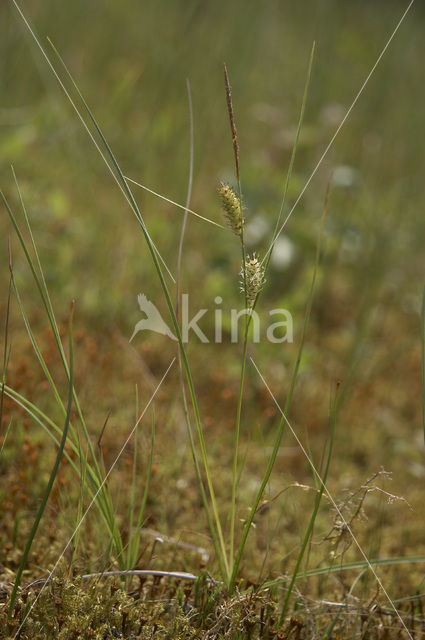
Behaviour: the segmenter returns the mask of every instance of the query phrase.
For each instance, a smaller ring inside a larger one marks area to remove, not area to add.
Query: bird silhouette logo
[[[159,311],[153,303],[143,294],[138,294],[138,303],[141,311],[146,314],[147,317],[139,321],[135,326],[134,331],[129,341],[130,343],[137,333],[144,330],[150,330],[160,334],[165,335],[177,342],[177,339],[163,319]]]

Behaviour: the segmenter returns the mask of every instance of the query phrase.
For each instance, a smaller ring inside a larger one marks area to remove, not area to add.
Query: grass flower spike
[[[221,198],[224,217],[226,223],[236,236],[241,236],[244,220],[242,214],[242,209],[240,199],[235,194],[228,184],[220,183],[219,194]]]
[[[254,305],[256,298],[262,287],[265,281],[264,278],[264,269],[255,252],[252,256],[246,256],[245,265],[241,270],[240,275],[242,276],[241,287],[241,291],[245,293],[245,285],[246,287],[246,296],[248,308],[252,309]]]

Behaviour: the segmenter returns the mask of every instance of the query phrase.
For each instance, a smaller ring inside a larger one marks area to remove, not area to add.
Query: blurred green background
[[[185,200],[189,161],[189,129],[185,78],[190,80],[193,98],[195,137],[195,161],[192,209],[220,221],[219,204],[215,192],[219,179],[233,177],[232,151],[223,89],[222,62],[227,62],[232,84],[241,153],[242,183],[248,219],[260,216],[271,225],[278,210],[301,101],[309,54],[314,39],[317,47],[304,130],[288,204],[294,201],[407,5],[402,2],[371,3],[305,2],[271,2],[59,2],[33,1],[24,9],[44,44],[48,35],[59,49],[102,126],[127,175],[181,203]],[[144,245],[135,222],[11,3],[2,3],[1,67],[2,97],[0,153],[2,189],[12,192],[9,165],[14,165],[40,236],[52,283],[63,301],[76,296],[82,309],[95,316],[112,318],[124,329],[137,289],[151,281]],[[331,193],[328,228],[331,248],[326,258],[356,276],[369,266],[374,251],[409,283],[397,299],[420,295],[421,283],[415,288],[412,256],[421,246],[423,152],[422,75],[424,12],[419,2],[412,9],[288,225],[287,235],[300,262],[309,264],[327,180],[336,167],[347,166]],[[228,267],[233,249],[232,238],[193,219],[188,227],[185,280],[195,285],[201,279],[228,281]],[[134,188],[152,236],[172,269],[175,264],[181,212]],[[270,295],[299,287],[300,264],[287,276],[283,271],[272,276]],[[268,244],[266,237],[256,245],[259,250]],[[2,245],[3,267],[6,262],[6,246]],[[78,276],[80,268],[85,275],[83,284]],[[364,277],[357,279],[362,293]],[[1,230],[7,233],[3,215]]]
[[[21,5],[44,45],[49,36],[60,52],[101,125],[126,175],[180,203],[185,202],[189,169],[189,116],[185,79],[190,80],[194,117],[194,181],[191,208],[221,223],[217,186],[222,179],[234,182],[233,155],[223,82],[223,61],[228,65],[240,145],[242,187],[251,249],[264,253],[278,212],[296,128],[311,47],[317,44],[303,131],[290,187],[286,213],[300,192],[406,8],[407,1],[286,1],[98,0],[65,2],[34,0]],[[320,218],[328,180],[332,179],[318,287],[292,418],[301,431],[308,430],[312,449],[319,456],[326,436],[328,390],[335,379],[343,379],[343,406],[332,485],[339,489],[365,479],[384,465],[395,474],[394,487],[420,510],[400,524],[397,506],[392,513],[404,550],[421,552],[420,509],[424,499],[419,489],[424,477],[420,374],[420,308],[424,277],[425,134],[423,63],[425,56],[425,12],[422,3],[416,1],[288,223],[272,264],[262,302],[264,310],[282,305],[293,313],[296,339],[300,332],[311,276]],[[15,168],[31,218],[58,316],[65,320],[71,298],[77,300],[77,322],[112,362],[100,382],[82,378],[81,385],[100,416],[105,414],[112,395],[118,412],[135,397],[131,385],[138,373],[125,374],[129,353],[135,350],[159,376],[175,346],[156,336],[139,336],[131,348],[126,344],[140,315],[135,297],[142,291],[167,314],[143,238],[136,221],[11,3],[0,5],[0,184],[15,209],[19,206],[9,165]],[[223,296],[223,308],[240,307],[238,244],[232,235],[189,216],[183,259],[183,290],[189,292],[191,309],[213,307],[214,296]],[[190,344],[202,403],[218,424],[232,424],[234,407],[223,396],[207,399],[212,379],[234,391],[240,353],[228,343],[219,346]],[[175,271],[182,212],[134,186],[148,229],[170,268]],[[253,350],[283,401],[296,346],[263,343]],[[266,444],[276,418],[260,391],[255,373],[251,371],[247,396],[252,425]],[[33,322],[41,330],[44,321],[16,239],[12,239],[15,273]],[[7,302],[9,223],[4,211],[0,218],[0,274],[2,311]],[[290,478],[302,481],[308,468],[300,455],[289,453],[280,466]],[[19,320],[11,325],[19,337]]]

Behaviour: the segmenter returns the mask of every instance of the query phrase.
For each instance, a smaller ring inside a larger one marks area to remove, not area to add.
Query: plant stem
[[[96,130],[116,172],[116,178],[140,225],[148,247],[149,252],[163,292],[178,342],[194,414],[198,437],[201,450],[201,455],[213,512],[222,554],[226,557],[226,549],[216,500],[202,428],[199,410],[191,372],[179,325],[168,288],[163,275],[156,249],[150,237],[137,204],[119,165],[104,135],[66,65],[52,43],[49,41],[53,49],[81,100],[88,116]],[[85,122],[75,105],[73,106],[80,118]],[[38,40],[36,40],[40,48],[44,52]],[[109,164],[105,159],[108,167],[112,169]]]
[[[314,527],[315,522],[325,488],[331,460],[334,438],[337,412],[338,394],[339,384],[337,384],[331,416],[331,430],[328,453],[326,465],[318,493],[315,500],[315,505],[308,524],[296,563],[286,594],[279,620],[281,626],[284,620],[294,585],[297,578],[298,572]]]

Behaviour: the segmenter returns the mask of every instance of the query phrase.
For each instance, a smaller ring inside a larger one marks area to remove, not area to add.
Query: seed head
[[[249,308],[252,309],[254,305],[257,296],[265,282],[264,277],[264,269],[255,253],[251,256],[247,256],[245,262],[245,269],[242,267],[240,274],[242,278],[241,283],[241,291],[246,294],[247,303]],[[245,290],[245,280],[246,282],[246,293]]]
[[[229,185],[221,183],[218,191],[222,201],[222,206],[224,218],[227,226],[232,230],[234,234],[240,236],[242,232],[242,228],[244,223],[241,204],[239,199]]]

